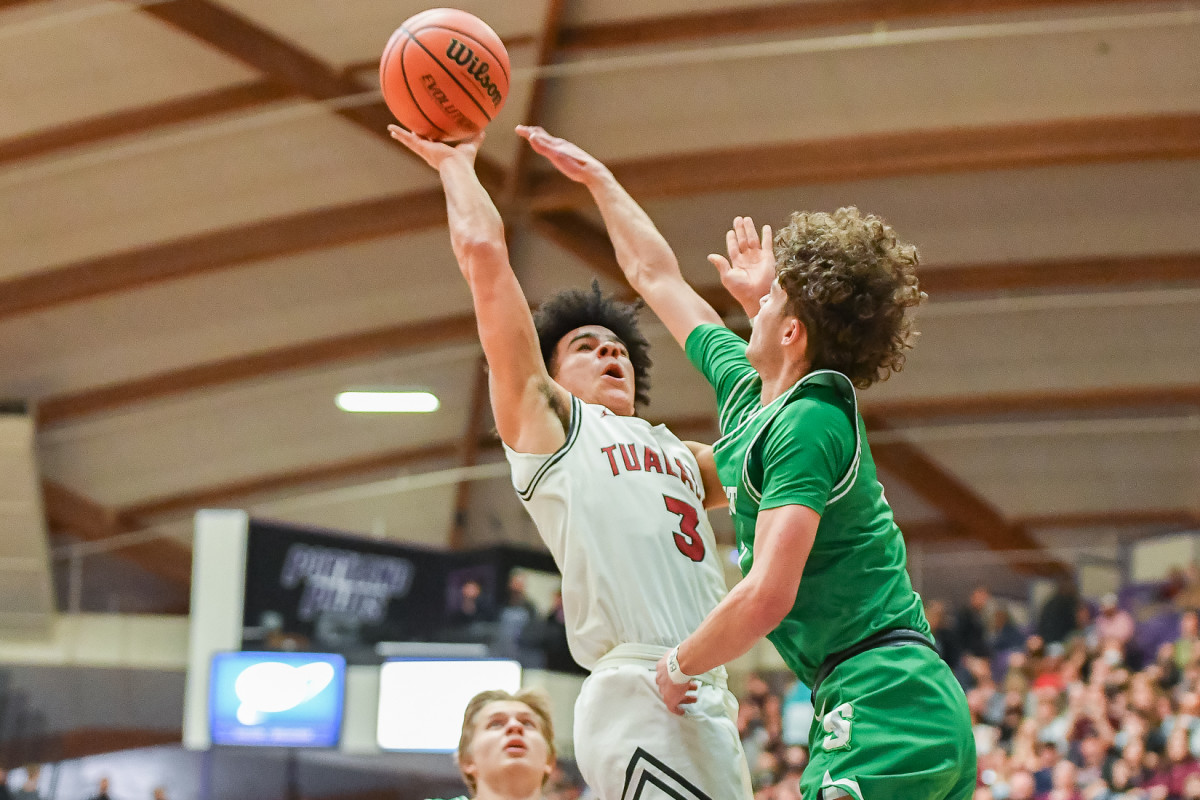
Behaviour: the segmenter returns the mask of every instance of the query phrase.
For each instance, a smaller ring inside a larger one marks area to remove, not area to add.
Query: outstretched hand
[[[768,293],[775,276],[775,261],[771,226],[764,224],[760,240],[751,217],[738,217],[734,219],[731,229],[726,235],[728,258],[717,254],[709,254],[708,259],[718,270],[722,285],[745,310],[752,319],[757,313],[760,299]]]
[[[439,169],[442,163],[451,158],[466,158],[472,167],[479,149],[485,137],[485,132],[481,131],[474,136],[453,145],[425,139],[395,124],[387,126],[392,138],[402,143],[435,169]]]
[[[547,158],[563,175],[576,182],[585,182],[588,178],[601,173],[607,169],[598,160],[576,145],[564,139],[552,136],[539,126],[523,126],[516,127],[516,132],[530,143],[533,150]]]

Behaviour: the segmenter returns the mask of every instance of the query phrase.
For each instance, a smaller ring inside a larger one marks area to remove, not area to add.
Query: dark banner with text
[[[380,643],[455,642],[495,646],[504,609],[519,601],[531,610],[526,616],[533,621],[538,609],[524,594],[529,583],[537,587],[557,586],[557,572],[548,554],[507,547],[452,553],[264,521],[251,521],[247,545],[242,647],[246,650],[283,650],[340,653],[351,663],[376,663],[388,650]],[[532,642],[535,624],[522,632]]]

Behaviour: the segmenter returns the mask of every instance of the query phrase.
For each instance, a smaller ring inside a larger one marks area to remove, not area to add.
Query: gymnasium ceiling
[[[1068,546],[1109,548],[1158,532],[1200,528],[1200,68],[1200,7],[1193,3],[1006,0],[813,0],[792,3],[469,0],[460,6],[485,18],[507,42],[514,68],[513,90],[484,147],[480,171],[509,224],[514,265],[532,301],[597,277],[607,290],[626,291],[588,196],[555,175],[511,133],[517,123],[538,123],[601,156],[659,224],[690,278],[744,325],[720,294],[705,255],[719,249],[734,214],[777,223],[791,210],[855,204],[885,217],[923,252],[921,339],[903,374],[861,396],[883,480],[908,539],[920,552],[967,551],[975,569],[1051,570]],[[469,295],[451,257],[437,176],[386,137],[387,113],[377,93],[377,58],[394,27],[424,6],[405,0],[0,0],[0,398],[24,403],[34,417],[46,530],[62,577],[70,543],[86,543],[84,606],[174,611],[187,607],[191,514],[200,507],[244,507],[259,515],[440,547],[537,540],[506,484],[484,399]],[[715,436],[711,396],[658,324],[649,325],[656,360],[650,417],[700,440]],[[333,406],[336,392],[362,386],[427,387],[442,399],[440,412],[418,417],[345,415]]]

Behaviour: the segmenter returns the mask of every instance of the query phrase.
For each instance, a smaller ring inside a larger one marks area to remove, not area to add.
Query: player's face
[[[778,360],[778,355],[781,327],[785,320],[787,295],[776,279],[771,285],[769,292],[761,298],[759,311],[755,318],[747,350],[747,357],[751,364],[761,373]]]
[[[575,329],[561,338],[555,349],[553,378],[563,387],[585,402],[602,405],[617,415],[632,416],[635,410],[635,381],[634,370],[626,346],[612,331],[596,324]]]
[[[497,700],[486,704],[475,716],[474,735],[469,748],[469,757],[462,766],[476,781],[477,785],[487,785],[494,788],[505,786],[528,786],[536,788],[552,770],[554,765],[537,715],[524,702],[509,700]]]

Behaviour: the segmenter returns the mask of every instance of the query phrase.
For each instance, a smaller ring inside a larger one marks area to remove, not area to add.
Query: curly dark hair
[[[859,389],[867,387],[901,370],[917,335],[907,310],[920,304],[927,296],[920,290],[915,272],[919,259],[915,246],[899,240],[894,230],[877,216],[862,214],[856,207],[845,207],[833,212],[793,212],[788,224],[776,233],[773,243],[777,277],[788,298],[787,310],[806,324],[808,340],[807,353],[812,369],[830,369],[844,373]]]
[[[639,329],[638,314],[642,305],[640,300],[633,303],[620,302],[615,296],[603,296],[598,281],[594,281],[590,290],[566,290],[558,293],[541,304],[534,316],[542,356],[548,370],[554,373],[553,356],[558,342],[570,331],[589,325],[602,326],[613,332],[625,345],[634,369],[635,389],[635,403],[645,406],[649,401],[649,370],[652,364],[649,354],[649,343]]]

